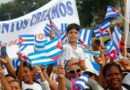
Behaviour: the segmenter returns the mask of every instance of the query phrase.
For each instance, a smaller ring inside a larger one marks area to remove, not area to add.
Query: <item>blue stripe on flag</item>
[[[57,61],[55,60],[50,61],[46,61],[44,62],[43,60],[41,61],[37,62],[39,61],[35,62],[32,62],[33,66],[37,66],[41,65],[48,66],[50,64],[57,63]]]
[[[117,54],[120,50],[119,47],[119,43],[121,39],[122,32],[118,26],[116,25],[115,25],[113,34],[112,35],[111,39],[115,48],[116,48]]]
[[[89,47],[91,43],[91,40],[93,31],[91,30],[82,29],[79,31],[80,35],[79,36],[82,42],[83,41],[87,46],[88,47]]]
[[[44,29],[45,36],[49,36],[48,37],[50,36],[50,32],[51,28],[49,24],[46,24],[45,28]]]
[[[28,37],[26,38],[30,37],[34,38],[36,36],[33,34],[34,35],[30,34],[32,35],[28,34],[27,34],[25,35],[20,35],[20,37]]]
[[[36,40],[35,43],[35,51],[40,51],[44,49],[45,43],[48,41],[46,40]]]

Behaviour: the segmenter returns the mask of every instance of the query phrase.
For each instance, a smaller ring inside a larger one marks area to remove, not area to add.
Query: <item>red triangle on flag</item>
[[[100,34],[102,34],[104,30],[102,30],[104,29],[100,27],[99,30],[100,30]]]
[[[115,51],[117,50],[113,50],[109,53],[105,55],[111,58],[109,59],[112,61],[114,61],[116,58],[117,52]]]
[[[27,56],[21,53],[18,53],[18,56],[24,58],[22,59],[27,59]]]
[[[19,37],[19,44],[22,44],[24,41],[25,40],[21,37]]]
[[[56,46],[57,48],[62,49],[62,45],[61,41],[58,41],[57,45]]]

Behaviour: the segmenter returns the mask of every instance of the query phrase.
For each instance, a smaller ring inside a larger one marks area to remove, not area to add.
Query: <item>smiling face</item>
[[[71,43],[75,43],[78,39],[78,31],[75,29],[73,29],[69,31],[68,30],[67,35],[68,41]]]
[[[23,80],[24,82],[28,83],[32,83],[33,81],[33,76],[32,78],[33,74],[33,70],[32,72],[28,67],[24,67]]]
[[[110,90],[118,90],[118,88],[121,88],[122,84],[122,78],[121,73],[119,69],[120,68],[115,67],[117,66],[113,66],[107,70],[105,78],[107,84]]]
[[[72,79],[72,78],[75,79],[81,76],[82,72],[81,74],[81,68],[76,64],[72,64],[74,65],[70,65],[66,67],[66,74],[67,78]]]

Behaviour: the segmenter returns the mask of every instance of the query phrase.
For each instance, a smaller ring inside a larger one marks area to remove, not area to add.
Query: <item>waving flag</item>
[[[118,17],[120,16],[119,12],[118,12],[111,6],[107,6],[107,12],[105,16],[105,19]]]
[[[120,50],[119,43],[121,39],[122,33],[121,29],[117,26],[119,25],[115,25],[114,29],[114,33],[113,31],[111,39],[115,48],[117,52],[118,54]]]
[[[104,21],[106,22],[101,23],[99,27],[95,28],[94,31],[96,38],[104,37],[109,35],[109,32],[110,28],[109,30],[110,25],[110,21],[108,20]]]
[[[50,32],[51,28],[49,24],[46,24],[45,28],[44,29],[45,36],[50,37]]]
[[[87,85],[88,80],[89,76],[86,74],[84,74],[78,78],[75,82],[74,88],[76,88],[73,90],[77,89],[75,90],[80,90],[89,89],[89,87]]]
[[[110,40],[105,46],[106,46],[106,51],[105,56],[106,56],[110,57],[111,62],[112,61],[116,60],[117,54],[117,53],[113,44]]]
[[[100,52],[93,51],[85,50],[84,51],[85,55],[86,53],[86,59],[87,57],[86,62],[87,63],[85,63],[87,67],[87,72],[88,70],[96,74],[97,75],[99,75],[100,71],[100,65],[97,63],[96,62],[93,57],[94,55],[99,56],[100,54]]]
[[[19,38],[19,43],[17,43],[21,46],[23,46],[28,45],[26,46],[30,45],[34,45],[35,37],[35,35],[33,34],[29,34],[25,35],[20,35]]]
[[[67,40],[66,31],[64,31],[61,36],[61,41],[63,42],[67,42]]]
[[[50,24],[51,30],[53,30],[57,37],[58,36],[60,39],[61,37],[62,31],[55,25],[51,19],[49,20]]]
[[[47,40],[35,40],[35,51],[40,51],[44,50],[45,42],[46,44]]]
[[[50,58],[56,56],[57,56],[61,54],[62,53],[61,48],[60,42],[58,38],[54,38],[56,39],[52,39],[51,41],[45,43],[44,48],[44,50],[35,52],[29,54],[28,57],[32,64],[37,65],[38,65],[42,63],[43,64],[45,64],[45,61],[47,63],[51,61],[51,59],[53,63],[54,61],[55,60]]]
[[[19,40],[18,45],[20,49],[18,52],[18,56],[19,54],[22,55],[20,54],[26,55],[31,52],[34,51],[35,35],[33,34],[24,34],[26,35],[21,35],[19,36]]]
[[[79,36],[81,44],[85,44],[87,49],[89,46],[90,46],[92,38],[92,35],[93,31],[91,30],[82,29],[78,32],[80,33],[80,38]]]

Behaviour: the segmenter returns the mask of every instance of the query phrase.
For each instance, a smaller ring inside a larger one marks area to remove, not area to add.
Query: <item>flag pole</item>
[[[124,35],[125,39],[124,44],[125,45],[124,48],[125,48],[124,53],[124,57],[126,60],[127,54],[127,45],[126,45],[128,40],[127,35],[128,37],[127,33],[128,35],[128,30],[127,30],[129,27],[129,20],[126,18],[127,16],[128,11],[127,13],[128,9],[126,5],[127,5],[127,0],[124,0],[124,7],[125,5],[124,12],[125,16],[126,17],[122,16],[124,19]]]
[[[120,14],[120,15],[124,20],[124,38],[125,36],[124,46],[125,50],[124,48],[124,57],[126,60],[127,52],[127,45],[126,45],[128,40],[127,38],[128,34],[127,36],[128,31],[127,33],[126,30],[129,31],[127,30],[129,27],[130,22],[129,21],[127,17],[126,19],[127,15],[128,11],[127,13],[128,9],[126,6],[127,4],[127,0],[124,0],[124,11],[125,17],[120,13],[117,11],[116,12]],[[121,53],[120,52],[120,54],[121,54]]]

